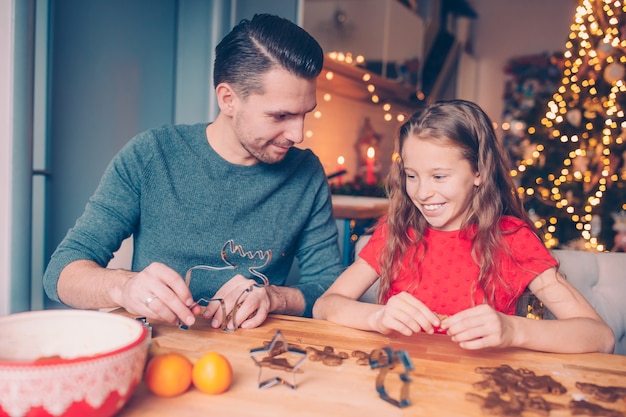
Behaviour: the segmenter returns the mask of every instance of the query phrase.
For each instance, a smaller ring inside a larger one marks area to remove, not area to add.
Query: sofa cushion
[[[589,301],[599,314],[613,330],[616,339],[615,344],[615,353],[625,355],[626,351],[626,253],[593,252],[569,250],[554,250],[553,253],[560,263],[560,271],[573,286]]]

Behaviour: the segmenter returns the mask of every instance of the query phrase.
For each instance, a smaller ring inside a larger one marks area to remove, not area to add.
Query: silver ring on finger
[[[150,308],[150,303],[154,301],[154,300],[158,298],[157,296],[152,294],[145,299],[144,303],[146,306],[146,307]]]

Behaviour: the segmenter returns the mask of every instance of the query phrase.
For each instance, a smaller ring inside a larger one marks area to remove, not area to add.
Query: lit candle
[[[366,181],[368,185],[371,185],[375,184],[374,170],[375,160],[375,151],[374,147],[369,147],[367,150],[367,158],[366,162],[367,172]]]
[[[337,159],[337,164],[338,164],[337,168],[337,172],[340,172],[344,170],[345,168],[345,159],[343,156],[339,156]],[[342,175],[339,175],[337,178],[337,185],[341,186],[342,184]]]

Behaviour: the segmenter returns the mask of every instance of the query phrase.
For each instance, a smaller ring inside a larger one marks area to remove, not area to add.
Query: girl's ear
[[[477,171],[475,175],[474,184],[475,186],[479,186],[482,182],[482,177],[480,176],[480,172]]]
[[[232,116],[234,113],[235,102],[236,98],[236,94],[231,85],[227,83],[220,83],[216,88],[216,96],[219,108],[221,112],[228,116]]]

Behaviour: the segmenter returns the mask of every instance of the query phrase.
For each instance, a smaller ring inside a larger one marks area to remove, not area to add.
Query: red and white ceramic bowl
[[[125,404],[141,379],[148,352],[147,330],[141,322],[118,314],[94,311],[74,310],[47,310],[19,313],[0,317],[0,416],[18,417],[85,416],[102,417],[115,415]]]

